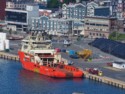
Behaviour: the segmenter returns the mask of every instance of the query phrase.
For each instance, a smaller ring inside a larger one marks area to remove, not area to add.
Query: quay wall
[[[16,55],[8,53],[2,52],[0,52],[0,58],[11,60],[19,61],[19,57]]]
[[[87,72],[80,68],[83,72],[85,75],[84,74],[85,78],[93,80],[99,82],[107,84],[113,86],[123,89],[125,89],[125,82],[123,81],[122,81],[108,77],[104,76],[99,76],[91,74]],[[8,53],[2,52],[0,52],[0,58],[11,60],[19,61],[19,57],[16,55]]]
[[[104,76],[99,76],[91,74],[85,71],[83,71],[85,75],[85,79],[86,78],[99,82],[107,84],[113,86],[123,89],[125,89],[125,82],[123,81],[122,81],[108,77]]]

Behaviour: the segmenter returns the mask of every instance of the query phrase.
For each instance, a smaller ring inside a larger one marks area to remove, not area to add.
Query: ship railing
[[[49,48],[33,48],[33,50],[42,50],[47,49]]]
[[[53,59],[54,55],[39,55],[39,57],[43,58],[47,58],[52,57]]]

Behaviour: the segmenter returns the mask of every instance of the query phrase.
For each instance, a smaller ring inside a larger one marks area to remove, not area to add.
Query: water
[[[84,94],[125,94],[125,90],[124,90],[114,87],[104,84],[100,83],[90,80],[83,78],[85,79],[67,79],[69,80],[63,79],[56,79],[40,75],[36,73],[35,73],[22,69],[21,65],[19,62],[11,61],[4,60],[0,59],[0,94],[71,94],[74,92],[84,92]]]

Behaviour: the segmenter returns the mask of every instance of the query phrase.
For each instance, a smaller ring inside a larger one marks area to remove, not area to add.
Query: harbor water
[[[20,63],[16,61],[12,61],[0,59],[0,94],[71,94],[74,92],[80,92],[86,94],[125,94],[125,90],[111,86],[101,83],[86,79],[85,78],[81,79],[56,79],[48,77],[32,72],[28,71],[23,69]]]

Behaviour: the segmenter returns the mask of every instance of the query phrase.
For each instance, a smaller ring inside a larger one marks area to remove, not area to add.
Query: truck
[[[100,76],[102,76],[103,72],[102,74],[102,71],[97,68],[86,68],[86,70],[88,73]]]
[[[78,59],[80,57],[75,53],[77,52],[73,50],[69,50],[69,57],[74,59]]]

